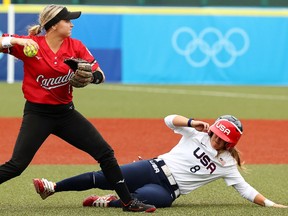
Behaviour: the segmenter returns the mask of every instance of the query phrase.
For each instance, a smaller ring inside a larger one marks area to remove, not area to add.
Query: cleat
[[[43,178],[41,179],[33,179],[33,183],[36,191],[41,197],[43,200],[47,198],[49,196],[53,195],[55,192],[54,187],[54,183]]]
[[[134,199],[127,204],[128,205],[123,205],[123,211],[138,212],[146,212],[151,213],[155,211],[156,209],[157,208],[153,205],[145,204],[142,202],[136,199]]]
[[[83,206],[87,206],[102,207],[109,207],[109,203],[112,201],[120,199],[118,197],[112,194],[111,194],[104,196],[100,196],[94,195],[87,197],[83,202]]]

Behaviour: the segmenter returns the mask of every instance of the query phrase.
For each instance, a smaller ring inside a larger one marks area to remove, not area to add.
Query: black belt
[[[67,113],[67,111],[69,111],[74,110],[74,106],[73,102],[71,102],[67,104],[60,104],[56,105],[46,104],[41,104],[35,103],[28,101],[26,101],[24,110],[27,111],[38,112],[36,113],[43,114],[52,114],[50,115],[56,114],[60,114]]]
[[[154,161],[156,165],[157,163],[158,168],[160,168],[166,176],[169,183],[174,192],[175,199],[180,196],[180,191],[178,186],[169,168],[165,163],[164,160],[156,158],[157,159],[153,159],[153,161]]]

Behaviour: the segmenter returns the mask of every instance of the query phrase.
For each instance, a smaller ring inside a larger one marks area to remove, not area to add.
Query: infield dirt
[[[170,150],[178,142],[180,135],[176,134],[165,125],[163,119],[89,119],[96,127],[109,144],[114,148],[117,159],[120,164],[128,163],[137,160],[138,155],[145,159],[155,157]],[[241,120],[244,128],[244,133],[238,145],[237,146],[241,153],[242,157],[246,164],[288,164],[288,156],[287,158],[288,147],[286,137],[288,126],[288,120]],[[44,143],[33,159],[32,164],[95,164],[94,159],[85,153],[66,143],[57,137],[52,135]],[[0,164],[6,162],[11,156],[13,149],[21,123],[21,118],[0,118]],[[211,124],[214,120],[205,120]]]

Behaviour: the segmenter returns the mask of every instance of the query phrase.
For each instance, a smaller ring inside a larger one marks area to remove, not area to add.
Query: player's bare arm
[[[193,127],[194,128],[198,131],[203,132],[208,132],[209,128],[209,124],[205,122],[197,120],[191,119],[193,118],[188,118],[183,116],[177,115],[173,120],[173,122],[174,126],[185,127],[185,126],[189,127]]]
[[[20,45],[24,47],[29,46],[34,46],[38,51],[39,47],[39,46],[34,40],[25,38],[6,37],[1,37],[0,40],[0,52],[2,52],[4,48],[8,48],[13,46],[14,45]]]

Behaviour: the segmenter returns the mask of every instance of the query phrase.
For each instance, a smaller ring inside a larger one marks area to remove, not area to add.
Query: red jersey
[[[39,49],[37,55],[33,57],[26,57],[23,51],[24,46],[15,45],[9,49],[9,54],[10,54],[23,61],[24,65],[24,75],[22,89],[25,99],[34,103],[57,105],[55,104],[67,104],[72,101],[72,87],[69,83],[69,80],[74,73],[64,62],[64,59],[74,57],[84,59],[92,63],[95,59],[85,45],[80,41],[69,37],[64,40],[59,50],[55,53],[51,50],[45,40],[45,36],[26,36],[12,35],[13,37],[34,39],[33,40],[39,44]],[[95,70],[99,67],[98,62],[95,63],[91,69]],[[3,52],[8,53],[8,49],[5,48]]]

